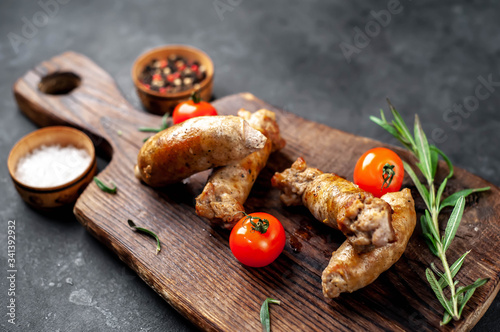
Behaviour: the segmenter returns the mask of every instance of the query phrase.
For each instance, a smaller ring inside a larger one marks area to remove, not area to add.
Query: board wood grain
[[[344,240],[343,234],[319,224],[304,207],[285,208],[279,201],[279,192],[271,187],[270,179],[275,172],[286,168],[301,155],[310,165],[351,179],[354,162],[367,149],[385,144],[337,130],[302,118],[274,107],[247,93],[229,96],[213,102],[221,114],[235,114],[240,107],[254,112],[263,107],[274,111],[287,145],[282,151],[272,155],[267,166],[260,175],[245,205],[248,212],[265,211],[279,217],[287,233],[287,243],[283,254],[270,266],[258,269],[244,267],[233,258],[228,245],[229,231],[212,228],[194,212],[194,198],[202,191],[208,172],[200,173],[181,183],[157,190],[139,183],[132,173],[143,139],[150,134],[138,132],[138,126],[160,126],[160,117],[134,110],[120,93],[112,78],[102,69],[83,55],[67,52],[40,64],[20,78],[14,85],[14,94],[21,110],[39,126],[63,124],[84,130],[93,140],[98,151],[111,158],[109,165],[99,173],[100,180],[115,182],[119,189],[116,195],[105,194],[93,183],[88,186],[75,204],[74,213],[83,226],[127,264],[168,303],[202,329],[212,331],[257,331],[261,329],[259,318],[260,305],[267,296],[282,300],[282,306],[271,306],[272,331],[398,330],[470,330],[482,316],[498,292],[500,271],[500,190],[483,179],[457,168],[445,196],[458,189],[491,186],[491,191],[469,196],[462,223],[448,254],[451,262],[468,249],[472,250],[458,276],[464,283],[470,283],[480,277],[490,277],[491,281],[476,292],[465,309],[463,319],[443,327],[438,326],[443,312],[425,279],[425,268],[436,261],[423,241],[418,225],[402,258],[372,284],[352,294],[344,294],[333,300],[324,299],[321,290],[321,272],[327,265],[331,254]],[[127,225],[127,218],[154,231],[161,239],[162,251],[156,256],[154,240],[146,236],[132,231]],[[39,85],[45,77],[45,85],[52,80],[70,78],[73,82],[60,82],[49,89]],[[412,188],[418,213],[422,213],[424,206],[416,191]],[[393,147],[406,161],[413,162],[405,151]],[[440,164],[438,178],[446,175],[446,165]],[[410,179],[405,178],[404,186],[412,187]],[[76,84],[76,88],[69,92],[68,84]]]

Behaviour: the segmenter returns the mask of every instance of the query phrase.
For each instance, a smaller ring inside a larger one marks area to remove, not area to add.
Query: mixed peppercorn
[[[139,78],[140,82],[148,89],[162,93],[173,93],[185,91],[194,88],[199,89],[199,85],[206,77],[206,68],[197,61],[189,61],[184,57],[172,54],[166,59],[154,59],[148,64],[144,68]]]

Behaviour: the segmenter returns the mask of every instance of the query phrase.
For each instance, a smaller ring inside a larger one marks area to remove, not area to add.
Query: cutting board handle
[[[74,52],[66,52],[39,64],[18,80],[13,87],[15,98],[22,112],[26,114],[38,126],[67,125],[83,130],[92,138],[97,149],[110,156],[115,148],[113,140],[117,132],[125,134],[138,132],[136,127],[157,122],[159,117],[135,110],[121,94],[116,84],[109,74],[85,56]]]

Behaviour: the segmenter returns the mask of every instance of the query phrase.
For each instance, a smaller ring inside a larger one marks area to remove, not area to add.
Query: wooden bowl
[[[185,91],[174,93],[162,93],[151,90],[147,88],[140,82],[139,78],[145,66],[150,63],[153,59],[165,59],[171,54],[175,54],[184,57],[189,61],[197,61],[206,68],[206,78],[200,82],[200,93],[201,97],[205,102],[211,99],[213,85],[214,67],[212,60],[206,53],[194,47],[183,45],[166,45],[148,51],[137,58],[132,68],[132,78],[137,90],[139,96],[144,107],[151,113],[162,115],[166,113],[171,113],[178,103],[188,100],[190,96],[195,89],[193,88]]]
[[[10,152],[7,163],[9,172],[15,187],[24,201],[36,208],[41,209],[50,209],[74,203],[85,188],[92,180],[97,170],[97,166],[94,146],[91,140],[86,134],[79,130],[70,127],[60,126],[53,126],[37,130],[21,138],[14,146]],[[71,145],[81,149],[85,149],[91,157],[91,162],[87,168],[75,179],[61,185],[50,187],[36,187],[25,184],[16,178],[16,169],[19,160],[28,153],[43,145],[54,145],[57,144],[64,146]]]

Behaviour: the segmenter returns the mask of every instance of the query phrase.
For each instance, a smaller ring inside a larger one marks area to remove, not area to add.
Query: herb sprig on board
[[[98,187],[100,189],[105,192],[112,194],[116,194],[117,190],[117,186],[112,182],[110,183],[114,186],[112,187],[108,186],[98,178],[96,177],[92,178]]]
[[[161,249],[160,240],[158,236],[155,233],[148,229],[141,227],[136,226],[136,225],[133,221],[129,219],[128,222],[129,228],[130,226],[133,230],[141,232],[149,235],[155,238],[157,246],[156,247],[156,254],[158,254],[159,253]]]
[[[161,127],[157,128],[147,127],[139,127],[138,130],[142,132],[152,132],[156,133],[168,128],[169,126],[168,121],[169,113],[167,113],[163,115],[162,119],[162,123]]]
[[[162,118],[162,124],[159,128],[145,127],[139,127],[138,130],[142,132],[148,132],[157,133],[166,129],[170,126],[168,120],[170,115],[169,113],[165,113]],[[143,142],[147,141],[150,137],[146,137],[143,141]]]
[[[386,130],[402,143],[408,150],[414,154],[418,161],[416,165],[425,178],[425,183],[421,183],[413,169],[407,163],[403,161],[405,170],[411,178],[425,203],[427,208],[420,219],[423,235],[432,253],[440,259],[442,266],[442,271],[433,263],[426,270],[426,277],[437,298],[445,310],[441,325],[449,323],[452,319],[459,320],[465,306],[477,288],[488,282],[489,278],[480,278],[470,285],[456,287],[461,282],[455,278],[470,250],[464,253],[450,266],[446,253],[456,235],[465,207],[465,197],[474,192],[487,191],[490,187],[461,190],[442,200],[442,195],[449,179],[453,176],[453,166],[449,158],[437,147],[429,143],[422,128],[418,115],[415,115],[414,131],[413,136],[400,115],[387,99],[394,120],[390,123],[386,119],[382,109],[380,118],[370,116],[371,120]],[[449,170],[448,175],[436,189],[435,180],[439,156],[445,161]],[[440,235],[438,216],[444,207],[454,207],[446,225],[444,235]],[[449,296],[445,295],[445,288],[449,288]]]
[[[266,298],[263,303],[261,307],[260,314],[260,318],[262,326],[264,332],[269,332],[271,331],[270,324],[270,319],[269,304],[275,304],[279,305],[282,303],[278,300],[276,300],[272,298]]]

